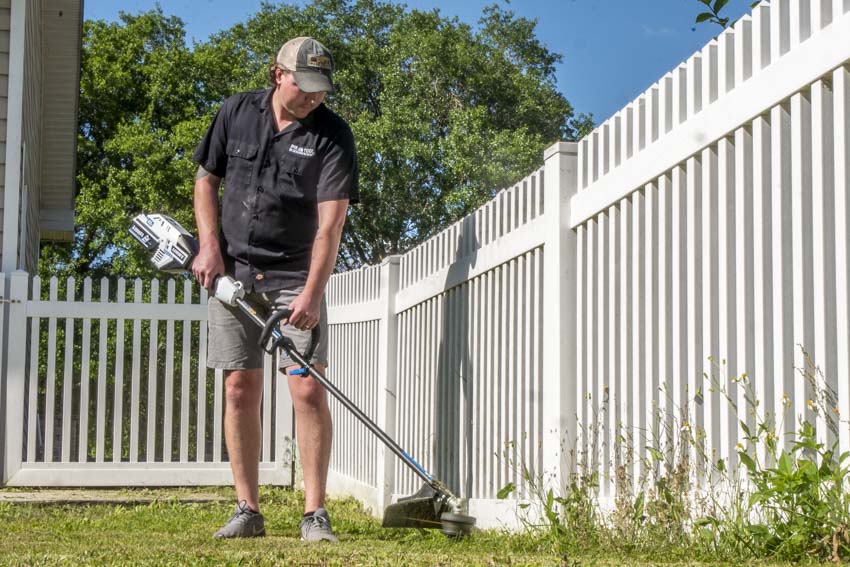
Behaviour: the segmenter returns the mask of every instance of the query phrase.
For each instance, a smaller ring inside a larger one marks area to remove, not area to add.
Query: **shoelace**
[[[326,528],[330,531],[332,531],[330,520],[323,516],[315,515],[315,514],[307,518],[308,531],[313,529],[318,524],[319,527]]]
[[[236,510],[229,520],[229,522],[236,520],[243,522],[249,518],[256,513],[251,510],[247,505],[247,501],[241,501],[238,505]]]

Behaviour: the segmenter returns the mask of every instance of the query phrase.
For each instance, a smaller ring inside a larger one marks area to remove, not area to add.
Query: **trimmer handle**
[[[238,306],[238,301],[244,298],[245,293],[242,283],[230,276],[224,275],[216,276],[213,286],[214,297],[223,303],[233,307]]]
[[[284,308],[272,312],[266,320],[259,340],[260,346],[270,353],[273,353],[275,348],[280,346],[287,350],[295,350],[294,344],[289,338],[282,335],[278,330],[278,325],[282,320],[287,319],[291,316],[292,312],[289,308]],[[311,331],[311,336],[310,347],[303,357],[309,364],[317,347],[321,335],[320,326],[316,325]],[[275,331],[277,331],[278,337],[274,336]]]

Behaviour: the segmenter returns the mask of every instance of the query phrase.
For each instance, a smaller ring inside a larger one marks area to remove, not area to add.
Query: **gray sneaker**
[[[311,516],[303,517],[300,523],[301,535],[301,541],[323,541],[337,542],[338,540],[333,533],[328,513],[324,508],[318,508]]]
[[[235,512],[224,526],[214,534],[214,538],[241,538],[260,537],[265,535],[264,518],[262,514],[253,510],[248,507],[247,503],[243,500],[238,504]]]

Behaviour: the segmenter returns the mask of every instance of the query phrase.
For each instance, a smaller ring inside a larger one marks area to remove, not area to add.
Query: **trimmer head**
[[[440,529],[442,533],[450,537],[462,537],[470,534],[475,524],[475,518],[461,513],[457,498],[446,492],[441,491],[428,484],[423,484],[419,491],[412,495],[401,499],[387,507],[384,513],[382,527],[417,528]]]

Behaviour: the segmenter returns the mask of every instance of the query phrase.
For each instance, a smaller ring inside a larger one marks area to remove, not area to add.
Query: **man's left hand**
[[[301,330],[309,330],[318,325],[321,311],[321,294],[317,297],[313,297],[305,292],[301,292],[290,304],[288,309],[292,312],[286,323],[295,327]]]

